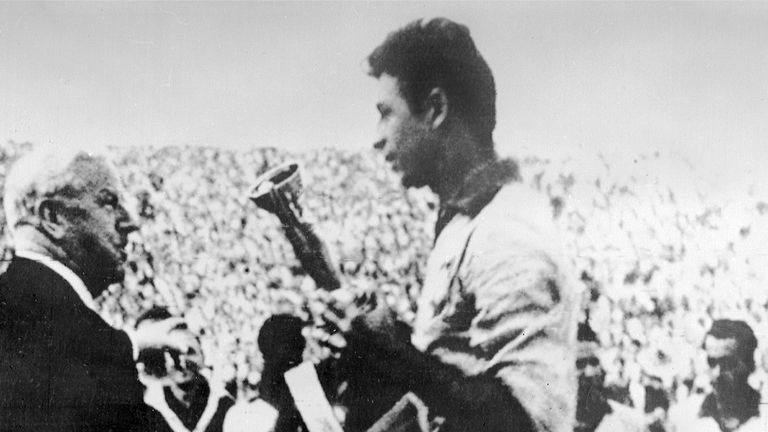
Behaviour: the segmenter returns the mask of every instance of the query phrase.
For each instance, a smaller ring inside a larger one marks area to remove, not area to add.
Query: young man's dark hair
[[[421,113],[424,108],[423,103],[431,90],[436,87],[442,88],[452,102],[451,106],[465,122],[481,144],[492,146],[492,135],[496,122],[496,110],[495,105],[496,93],[494,79],[489,67],[475,46],[467,27],[444,18],[436,18],[429,20],[417,20],[390,34],[368,57],[369,74],[377,79],[384,73],[399,79],[401,93],[414,113]]]
[[[723,319],[714,321],[711,328],[707,334],[719,339],[735,339],[737,344],[737,351],[749,368],[750,371],[754,371],[755,367],[754,355],[757,345],[757,340],[751,327],[743,321]]]

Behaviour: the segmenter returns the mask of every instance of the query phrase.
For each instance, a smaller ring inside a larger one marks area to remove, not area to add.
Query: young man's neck
[[[471,173],[478,168],[493,161],[497,158],[492,145],[483,145],[475,138],[463,134],[455,138],[445,146],[446,150],[444,161],[440,166],[437,182],[431,189],[437,194],[441,203],[445,203],[457,194]]]

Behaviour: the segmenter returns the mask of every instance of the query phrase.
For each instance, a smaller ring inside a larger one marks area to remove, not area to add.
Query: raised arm
[[[300,209],[296,203],[284,194],[273,188],[271,192],[272,198],[275,205],[275,213],[281,222],[282,226],[287,238],[292,246],[295,254],[304,269],[320,288],[331,291],[340,287],[341,285],[338,273],[331,259],[326,245],[323,240],[318,237],[311,224],[302,220]]]

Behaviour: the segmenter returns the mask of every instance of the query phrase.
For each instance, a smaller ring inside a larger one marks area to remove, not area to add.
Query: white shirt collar
[[[17,250],[16,256],[32,260],[44,265],[51,269],[68,282],[78,296],[85,305],[93,311],[98,313],[93,297],[80,277],[78,276],[70,269],[63,264],[45,255],[36,252],[21,250]]]

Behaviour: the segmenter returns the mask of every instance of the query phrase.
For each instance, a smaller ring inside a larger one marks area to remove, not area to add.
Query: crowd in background
[[[276,217],[256,207],[248,197],[258,175],[287,160],[297,160],[302,166],[304,216],[326,242],[342,276],[343,293],[353,296],[375,291],[407,321],[411,319],[433,237],[437,199],[425,190],[404,191],[379,157],[373,153],[323,149],[294,154],[270,148],[255,148],[248,151],[190,147],[118,148],[109,150],[128,191],[141,228],[132,238],[127,276],[123,286],[115,286],[98,299],[103,317],[116,326],[131,326],[140,314],[158,304],[184,316],[192,330],[200,337],[206,361],[220,380],[234,384],[240,397],[246,397],[259,381],[262,362],[256,341],[261,324],[273,313],[290,313],[314,320],[331,301],[327,294],[317,289],[300,267]],[[578,159],[518,157],[524,182],[548,195],[572,261],[574,280],[584,291],[583,315],[597,335],[602,350],[601,359],[614,398],[650,412],[665,407],[689,393],[707,389],[706,362],[699,348],[712,320],[725,317],[745,320],[754,329],[760,342],[768,339],[768,202],[750,185],[735,185],[729,198],[707,194],[707,181],[697,176],[695,169],[668,155],[655,154],[619,161],[589,154]],[[754,387],[768,391],[768,358],[759,345]],[[30,146],[11,142],[0,147],[0,177],[4,177],[7,163]],[[5,259],[11,252],[3,246]]]

